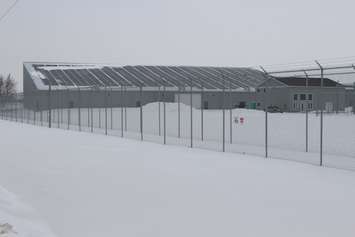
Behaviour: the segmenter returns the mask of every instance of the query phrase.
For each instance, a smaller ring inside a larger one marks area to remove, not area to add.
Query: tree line
[[[6,77],[0,74],[0,96],[12,96],[16,94],[16,82],[12,75],[10,74],[6,76]]]

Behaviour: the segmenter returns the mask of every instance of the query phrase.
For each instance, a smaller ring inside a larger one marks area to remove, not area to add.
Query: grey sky
[[[294,61],[345,56],[354,56],[355,31],[353,31],[355,0],[300,0],[296,1],[278,0],[221,0],[217,1],[201,0],[103,0],[99,1],[87,0],[21,0],[14,10],[0,25],[0,73],[13,73],[22,85],[22,61],[59,61],[112,63],[122,65],[130,64],[203,65],[245,66],[293,62]],[[1,0],[0,6],[2,13],[14,0]]]

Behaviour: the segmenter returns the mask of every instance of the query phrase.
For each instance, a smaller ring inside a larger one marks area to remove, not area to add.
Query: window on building
[[[74,102],[72,101],[70,101],[68,105],[69,105],[69,108],[74,108]]]
[[[266,89],[264,87],[264,92],[266,92]]]
[[[136,101],[136,107],[140,107],[141,105],[140,101]]]
[[[308,103],[308,109],[312,109],[313,108],[313,104],[312,103]]]
[[[298,100],[298,94],[294,94],[294,100]]]
[[[308,100],[310,100],[310,102],[313,98],[312,94],[308,94]]]
[[[302,101],[306,100],[306,94],[301,94],[300,97],[301,102]]]
[[[258,101],[257,106],[261,106],[261,103],[259,102]]]
[[[257,89],[257,92],[260,92],[260,89]]]

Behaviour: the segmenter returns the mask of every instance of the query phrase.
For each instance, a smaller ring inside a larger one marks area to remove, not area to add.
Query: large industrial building
[[[135,107],[158,101],[190,103],[196,108],[212,109],[235,108],[264,109],[270,107],[277,107],[284,111],[295,112],[309,110],[317,110],[322,108],[330,111],[335,110],[340,111],[353,103],[352,94],[342,85],[330,79],[291,77],[275,77],[261,71],[250,68],[220,67],[163,66],[119,66],[58,63],[29,63],[23,65],[24,96],[25,107],[36,110],[45,110],[51,108],[89,107],[103,107],[107,106],[118,107],[122,106]]]

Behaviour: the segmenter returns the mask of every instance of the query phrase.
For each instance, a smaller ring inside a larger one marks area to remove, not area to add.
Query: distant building
[[[321,108],[331,111],[336,110],[344,110],[347,104],[354,103],[348,95],[344,86],[330,79],[286,77],[273,77],[258,70],[250,68],[218,67],[159,66],[130,66],[118,67],[106,65],[35,63],[24,63],[23,72],[25,107],[36,110],[46,110],[50,106],[54,108],[122,106],[135,107],[158,101],[190,103],[197,108],[211,109],[234,108],[264,109],[270,106],[276,106],[285,111],[295,112],[309,110],[317,110]]]
[[[318,78],[285,77],[284,77],[271,77],[261,84],[257,90],[258,96],[260,103],[267,103],[268,105],[277,106],[283,110],[293,112],[318,110],[322,109],[330,112],[335,111],[343,111],[347,105],[346,92],[345,87],[337,82],[327,78],[322,79]]]

